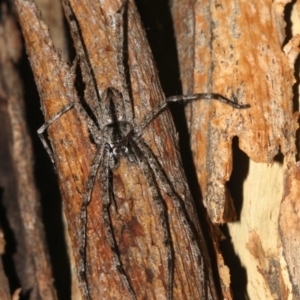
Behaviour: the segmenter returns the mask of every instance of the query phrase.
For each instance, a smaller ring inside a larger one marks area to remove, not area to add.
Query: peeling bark
[[[286,188],[292,186],[297,187],[297,165],[295,161],[298,112],[294,113],[293,109],[298,109],[298,92],[294,95],[293,86],[295,82],[295,61],[299,54],[299,35],[289,36],[285,17],[285,7],[290,1],[253,1],[249,2],[237,1],[218,2],[214,1],[179,1],[173,0],[172,11],[177,42],[184,93],[201,92],[217,92],[230,98],[235,97],[239,103],[249,103],[252,108],[242,111],[237,111],[214,102],[205,103],[195,102],[186,109],[194,160],[205,206],[212,221],[218,224],[235,220],[235,207],[239,206],[238,222],[230,224],[227,246],[232,247],[231,261],[227,262],[231,268],[231,285],[236,299],[244,298],[246,293],[250,299],[297,299],[299,294],[297,273],[290,271],[296,269],[299,238],[299,231],[295,226],[296,214],[290,213],[298,199],[297,189]],[[240,197],[233,202],[226,185],[231,175],[233,166],[232,139],[234,135],[238,137],[239,147],[249,156],[250,161],[236,148],[234,153],[244,159],[235,163],[234,178],[231,187],[235,184],[233,195]],[[218,246],[218,236],[214,237],[217,255],[223,256]],[[219,266],[221,281],[228,284],[228,274],[223,275]],[[275,156],[280,153],[284,156],[284,165]],[[222,284],[224,298],[227,297],[226,285]],[[293,19],[299,22],[299,15]],[[286,263],[289,273],[286,272]],[[257,164],[266,163],[270,165]]]

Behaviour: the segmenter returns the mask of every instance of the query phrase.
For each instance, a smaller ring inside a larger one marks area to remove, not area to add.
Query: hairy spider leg
[[[208,257],[203,258],[202,252],[207,253],[206,248],[204,252],[200,250],[206,247],[205,241],[199,241],[200,245],[198,243],[196,238],[198,235],[196,230],[187,212],[183,201],[174,189],[173,185],[168,178],[158,160],[155,156],[149,146],[141,139],[134,141],[137,148],[142,152],[152,171],[161,183],[161,186],[165,193],[169,195],[172,199],[177,213],[181,221],[186,234],[189,238],[191,245],[191,249],[193,256],[197,258],[197,262],[194,264],[200,264],[201,267],[199,268],[198,279],[202,291],[201,296],[206,299],[204,296],[209,294],[205,287],[205,282],[214,282],[212,281],[207,281],[202,279],[209,277],[213,280],[212,276],[209,272],[210,261]],[[214,298],[217,299],[216,294]],[[211,293],[214,291],[210,291]]]
[[[51,148],[45,138],[44,133],[50,125],[58,119],[64,114],[70,110],[75,107],[79,113],[80,114],[81,114],[87,124],[90,131],[98,131],[97,127],[79,102],[71,102],[65,106],[58,112],[42,125],[37,131],[39,137],[51,160],[51,161],[55,168],[55,162],[53,152]]]
[[[148,154],[143,152],[136,142],[132,139],[130,142],[133,150],[134,155],[136,156],[146,179],[150,190],[153,201],[156,207],[156,211],[158,212],[158,217],[161,223],[161,227],[163,232],[163,237],[164,239],[163,244],[165,245],[167,254],[167,263],[165,267],[165,271],[167,279],[166,286],[167,284],[167,299],[171,300],[172,298],[174,275],[174,251],[173,247],[171,234],[170,229],[168,223],[168,219],[167,208],[165,203],[159,190],[155,177],[155,173],[147,161]]]
[[[110,160],[109,155],[109,150],[107,150],[108,144],[104,141],[100,143],[101,139],[99,137],[99,130],[93,121],[89,116],[80,103],[76,102],[71,102],[64,107],[40,127],[37,132],[54,166],[55,166],[55,162],[53,153],[44,136],[44,133],[48,128],[52,124],[71,109],[74,108],[80,113],[87,124],[90,131],[93,136],[98,143],[98,149],[92,163],[91,168],[86,185],[85,192],[83,196],[83,201],[80,212],[81,228],[79,234],[79,247],[78,272],[81,279],[81,283],[86,299],[90,299],[87,279],[86,274],[86,247],[87,213],[87,208],[91,200],[92,193],[99,168],[103,161],[103,170],[101,173],[101,180],[106,183],[108,178],[103,179],[107,171],[109,171],[109,164]],[[110,193],[106,193],[108,187],[103,185],[101,199],[103,199],[103,218],[108,240],[113,256],[114,263],[120,274],[123,283],[129,292],[132,299],[136,300],[136,297],[123,269],[122,265],[119,258],[114,239],[108,209],[111,202],[109,197]]]
[[[90,62],[88,58],[88,52],[84,43],[83,37],[79,25],[79,23],[74,13],[72,8],[69,4],[69,0],[63,0],[64,3],[65,13],[70,25],[71,32],[76,50],[76,56],[75,61],[79,59],[80,65],[79,63],[82,74],[82,77],[86,79],[85,84],[84,97],[89,107],[96,119],[98,126],[101,127],[102,121],[103,112],[101,104],[101,99],[100,92],[97,87],[97,83],[94,72],[91,66]],[[74,74],[75,68],[76,70],[74,62],[72,67]]]
[[[97,151],[92,163],[91,170],[90,170],[84,195],[83,196],[83,201],[81,207],[80,214],[80,218],[81,222],[79,236],[79,245],[78,272],[81,278],[81,284],[83,288],[86,299],[90,299],[87,279],[86,272],[86,243],[87,221],[87,208],[91,200],[91,196],[92,192],[95,182],[98,170],[103,160],[103,154],[105,143]]]
[[[160,103],[156,105],[150,113],[145,115],[141,122],[138,124],[134,130],[134,136],[138,137],[141,136],[147,126],[161,113],[168,107],[168,102],[188,102],[194,100],[216,100],[237,109],[243,109],[251,107],[249,104],[239,104],[224,97],[220,95],[213,93],[199,93],[201,94],[186,95],[182,95],[172,96],[160,101]]]
[[[115,29],[116,34],[117,66],[120,77],[123,98],[125,109],[126,120],[131,123],[135,124],[134,120],[133,107],[132,108],[133,103],[129,91],[129,84],[127,81],[126,73],[124,63],[125,63],[124,58],[125,60],[124,51],[124,41],[127,40],[127,36],[124,32],[125,23],[124,25],[125,19],[125,14],[127,11],[128,4],[128,0],[124,0],[122,4],[116,13],[114,18],[115,20],[116,31]]]
[[[111,198],[109,176],[111,171],[110,168],[110,146],[106,143],[103,150],[103,164],[101,168],[100,175],[101,189],[102,209],[104,224],[107,236],[107,239],[113,256],[113,260],[114,264],[118,271],[121,277],[123,283],[129,293],[132,300],[136,300],[137,299],[134,291],[130,283],[124,270],[121,262],[119,256],[116,242],[114,237],[112,225],[109,212],[109,207],[111,203]],[[91,198],[92,186],[88,196],[89,200]]]

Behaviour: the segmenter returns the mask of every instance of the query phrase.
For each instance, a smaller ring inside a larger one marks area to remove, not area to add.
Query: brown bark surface
[[[22,50],[21,36],[13,9],[6,3],[1,3],[0,45],[1,49],[0,60],[1,69],[0,82],[0,93],[1,145],[0,158],[1,212],[0,223],[7,228],[6,234],[13,234],[7,238],[4,234],[4,239],[10,243],[7,248],[11,250],[14,246],[13,253],[8,254],[4,248],[1,253],[6,260],[6,270],[11,275],[9,289],[14,288],[12,275],[18,278],[18,282],[28,294],[28,299],[57,299],[53,283],[50,263],[45,238],[45,234],[40,214],[40,199],[36,189],[33,171],[33,164],[32,147],[27,126],[25,120],[25,112],[22,85],[17,66],[20,62]],[[9,299],[14,292],[13,299],[17,299],[19,291],[16,286],[15,290],[10,290]],[[5,284],[0,284],[3,289]],[[11,264],[8,263],[11,258]]]
[[[228,218],[225,213],[229,198],[226,192],[225,184],[229,179],[232,168],[232,158],[231,141],[234,136],[239,136],[239,146],[254,162],[272,162],[279,149],[284,154],[295,152],[295,127],[292,112],[292,87],[295,81],[292,68],[289,62],[289,57],[282,50],[282,45],[285,39],[283,14],[284,4],[275,2],[273,4],[257,2],[241,3],[237,1],[220,4],[203,1],[174,1],[173,8],[176,31],[184,93],[199,92],[214,92],[236,100],[240,103],[247,103],[251,105],[251,109],[243,110],[236,110],[215,102],[194,102],[187,109],[187,116],[189,124],[195,163],[205,205],[212,220],[217,223],[225,222]],[[192,70],[187,62],[194,59],[194,68]],[[182,49],[182,45],[189,45],[190,50]],[[193,10],[193,14],[184,10]],[[194,37],[192,42],[190,36]]]
[[[284,21],[290,19],[290,7],[284,7],[290,1],[226,1],[218,2],[214,1],[174,0],[172,6],[172,11],[179,54],[179,60],[184,93],[213,92],[222,94],[230,98],[234,96],[239,103],[249,103],[251,108],[242,112],[212,101],[208,103],[194,102],[186,109],[194,160],[205,206],[212,221],[218,223],[233,221],[235,217],[234,206],[226,184],[232,173],[232,137],[238,136],[239,147],[250,157],[250,161],[239,150],[235,150],[236,158],[242,159],[235,164],[234,181],[236,193],[235,206],[240,208],[238,215],[239,221],[229,225],[229,236],[233,250],[230,264],[231,284],[236,299],[242,299],[247,294],[250,299],[299,299],[299,275],[297,271],[299,262],[299,230],[296,224],[299,220],[297,205],[299,197],[298,184],[298,165],[295,161],[296,145],[296,136],[298,113],[294,113],[293,109],[298,109],[298,91],[293,90],[295,69],[295,61],[299,53],[299,35],[290,36],[291,24]],[[223,263],[219,266],[224,296],[227,292],[228,274],[222,274]],[[278,152],[284,156],[284,165],[278,158],[273,161]],[[299,12],[294,18],[299,21]],[[266,162],[270,165],[257,164]],[[218,246],[216,250],[221,256]]]
[[[167,280],[165,269],[166,253],[161,226],[161,221],[158,217],[146,179],[138,164],[131,164],[122,158],[119,167],[113,171],[113,187],[115,202],[110,208],[110,215],[122,263],[138,299],[166,298]],[[174,250],[175,261],[173,299],[217,299],[216,293],[211,274],[209,258],[182,169],[176,146],[174,127],[170,119],[170,114],[165,112],[146,128],[143,137],[158,159],[173,186],[184,202],[191,221],[197,232],[202,257],[200,261],[191,251],[190,241],[171,197],[163,192],[160,182],[156,179],[168,211],[168,218]],[[82,199],[95,150],[95,146],[91,143],[85,122],[74,108],[53,123],[48,131],[57,166],[61,193],[63,197],[65,213],[75,258],[78,261],[79,231],[82,225],[79,216]],[[74,85],[75,76],[74,69],[62,61],[54,48],[47,28],[33,3],[29,1],[16,1],[21,25],[32,67],[42,103],[42,108],[47,120],[67,104],[78,99]],[[95,81],[100,94],[108,87],[114,87],[121,90],[116,64],[115,41],[115,33],[112,20],[121,3],[117,1],[85,1],[70,1],[70,5],[76,17],[85,46],[88,59],[93,70]],[[130,295],[122,283],[120,276],[114,265],[110,248],[107,241],[102,214],[102,205],[100,195],[101,183],[96,181],[88,211],[86,261],[87,259],[87,275],[91,299],[130,299]],[[151,53],[134,4],[130,1],[128,11],[128,46],[129,66],[135,120],[137,124],[158,103],[164,99]],[[93,96],[90,83],[86,73],[82,71],[83,80],[86,84],[85,99],[89,105],[93,105]]]
[[[194,163],[202,196],[197,197],[197,180],[192,179],[193,165],[185,163],[189,160],[188,137],[184,136],[185,150],[180,148],[196,204],[203,202],[212,221],[217,224],[208,226],[214,249],[210,252],[217,264],[217,293],[211,275],[210,261],[178,154],[177,137],[168,109],[145,129],[143,138],[158,159],[174,188],[184,202],[199,239],[202,257],[199,261],[193,253],[190,240],[171,196],[164,192],[160,181],[155,178],[167,210],[175,257],[173,299],[300,299],[299,235],[299,158],[296,154],[296,132],[298,125],[299,69],[297,65],[300,41],[299,2],[294,3],[294,14],[288,1],[229,1],[171,0],[172,23],[169,9],[162,0],[136,1],[152,48],[163,84],[168,96],[180,91],[176,69],[176,57],[172,57],[168,47],[173,32],[166,32],[164,20],[168,19],[175,31],[183,94],[213,92],[252,106],[246,110],[237,110],[215,101],[194,101],[185,108]],[[47,133],[54,152],[70,242],[64,247],[63,226],[57,226],[61,219],[60,211],[53,213],[46,204],[45,190],[41,190],[43,200],[40,204],[33,177],[33,150],[25,120],[22,85],[17,67],[25,67],[20,62],[22,44],[11,6],[1,3],[0,50],[0,225],[4,232],[5,243],[0,236],[0,252],[4,266],[0,263],[0,298],[16,300],[24,296],[30,299],[82,299],[76,267],[78,262],[79,232],[82,225],[79,213],[96,148],[82,116],[73,108],[51,125]],[[37,5],[43,12],[41,16],[33,1],[17,0],[19,17],[46,121],[70,102],[83,100],[91,107],[95,102],[94,79],[100,94],[109,86],[122,90],[116,63],[116,35],[113,17],[123,1],[115,0],[98,0],[69,1],[75,16],[67,30],[76,23],[85,47],[85,54],[80,48],[76,34],[72,33],[74,40],[69,50],[76,51],[80,59],[77,68],[64,61],[70,60],[59,1],[39,0]],[[122,158],[111,179],[114,201],[110,208],[110,215],[122,264],[139,299],[165,299],[167,285],[166,268],[166,251],[160,219],[146,179],[139,165]],[[115,267],[107,240],[102,216],[101,183],[97,179],[88,211],[87,236],[87,276],[92,299],[131,299]],[[135,122],[139,123],[164,98],[148,44],[134,2],[129,0],[127,25],[128,41],[125,47],[132,90]],[[34,169],[46,169],[37,180],[44,179],[51,204],[59,205],[58,195],[49,194],[51,177],[56,178],[52,166],[41,163],[37,156]],[[30,121],[35,120],[34,105],[30,95],[25,102]],[[51,256],[51,266],[40,214],[41,205]],[[37,120],[35,125],[30,124],[34,138],[42,120]],[[88,60],[93,70],[93,76],[86,72],[84,64]],[[165,87],[166,75],[174,89]],[[176,126],[184,123],[183,114],[177,120]],[[162,60],[171,62],[166,68],[161,68]],[[207,225],[206,216],[201,215],[202,224]],[[23,84],[27,92],[33,87]]]

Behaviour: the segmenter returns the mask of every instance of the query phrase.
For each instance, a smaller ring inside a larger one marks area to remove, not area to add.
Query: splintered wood
[[[220,4],[212,2],[208,3],[196,0],[195,6],[189,7],[184,2],[174,1],[173,10],[177,40],[178,45],[189,45],[190,49],[182,53],[183,47],[179,46],[180,66],[185,93],[200,92],[213,92],[221,94],[240,103],[249,103],[252,108],[245,110],[235,110],[213,101],[192,103],[186,111],[190,129],[192,148],[199,182],[203,196],[205,205],[212,220],[217,223],[221,223],[227,220],[223,214],[226,201],[226,191],[225,184],[230,178],[232,167],[232,158],[231,141],[234,136],[239,136],[239,146],[253,161],[271,163],[275,155],[280,151],[284,154],[295,152],[295,133],[296,127],[293,115],[293,97],[294,71],[289,62],[289,58],[282,50],[282,45],[285,39],[284,30],[285,25],[283,12],[284,6],[277,3],[261,5],[259,1],[241,3],[237,1]],[[186,61],[195,60],[194,70],[186,68],[190,65]],[[194,21],[188,20],[186,16],[191,16],[191,9],[194,9]],[[186,77],[194,79],[186,81]],[[183,22],[175,22],[183,19]],[[194,37],[191,41],[190,35]]]
[[[232,282],[242,288],[242,294],[234,293],[236,299],[241,299],[247,294],[250,299],[298,299],[300,295],[298,264],[299,258],[299,215],[297,205],[300,195],[298,187],[299,175],[299,165],[295,162],[296,146],[296,131],[298,127],[298,111],[299,105],[297,88],[293,89],[295,82],[295,63],[299,53],[299,34],[291,35],[292,29],[290,19],[291,6],[288,1],[209,1],[175,0],[171,3],[179,55],[179,60],[184,93],[203,92],[213,92],[222,94],[241,103],[250,103],[251,109],[237,111],[213,101],[192,103],[186,110],[194,161],[204,204],[212,221],[218,224],[234,220],[234,206],[226,185],[232,173],[232,138],[237,135],[240,148],[247,154],[251,161],[236,162],[237,168],[246,170],[239,181],[244,187],[235,186],[241,190],[240,198],[234,199],[241,207],[238,223],[229,224],[230,240],[235,253],[241,262],[239,275],[235,276],[235,269],[231,270]],[[299,2],[294,3],[295,14],[293,28],[299,25]],[[284,163],[278,158],[274,161],[275,156],[280,153],[284,156]],[[217,236],[215,240],[216,252],[220,254]],[[244,285],[240,280],[242,276],[242,270],[245,270]],[[228,282],[228,275],[221,282]],[[227,290],[223,289],[224,298]]]

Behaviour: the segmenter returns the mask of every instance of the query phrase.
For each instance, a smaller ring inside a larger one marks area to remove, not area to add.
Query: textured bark
[[[113,171],[113,185],[115,204],[110,206],[110,215],[123,266],[129,278],[138,299],[165,298],[167,285],[166,275],[163,268],[166,262],[166,252],[161,227],[161,223],[155,210],[148,184],[138,164],[130,164],[122,158],[119,167]],[[175,207],[172,198],[161,190],[168,212],[168,220],[172,237],[175,259],[174,285],[173,294],[174,299],[217,299],[216,293],[211,273],[209,258],[182,169],[176,148],[175,131],[168,112],[165,112],[146,128],[143,138],[155,154],[176,191],[183,199],[190,218],[196,229],[202,253],[201,263],[192,253],[187,235]],[[82,199],[95,150],[90,140],[86,124],[75,109],[65,114],[49,127],[48,133],[55,156],[64,208],[75,259],[78,260],[79,232],[82,224],[79,215]],[[17,5],[21,25],[32,67],[42,103],[42,107],[46,121],[71,101],[79,101],[73,84],[75,79],[74,69],[62,61],[53,46],[48,30],[32,1],[19,1]],[[121,89],[116,65],[115,36],[112,20],[121,3],[117,1],[89,1],[70,1],[70,5],[75,15],[100,94],[108,87]],[[91,202],[88,208],[87,239],[87,277],[92,299],[129,299],[130,295],[124,286],[114,265],[110,248],[107,241],[102,214],[102,205],[100,197],[101,183],[96,181]],[[128,11],[128,50],[131,87],[134,101],[133,105],[136,123],[164,98],[157,76],[151,53],[134,4],[130,1]],[[86,84],[85,99],[89,105],[93,105],[93,96],[89,79],[83,70],[83,80]],[[198,272],[206,274],[199,281]],[[75,37],[74,45],[77,46]]]
[[[251,108],[243,111],[233,109],[212,101],[208,103],[195,102],[187,108],[187,117],[189,122],[194,159],[203,196],[205,205],[212,220],[217,223],[221,223],[229,219],[223,214],[229,200],[226,191],[225,184],[229,179],[232,168],[232,160],[231,141],[233,136],[238,136],[240,148],[253,160],[257,162],[272,162],[279,149],[284,154],[295,151],[294,135],[295,129],[292,113],[292,86],[294,82],[293,70],[289,63],[289,58],[281,49],[284,39],[283,4],[275,2],[272,4],[264,3],[264,13],[260,18],[258,12],[262,13],[260,2],[242,3],[237,1],[219,4],[213,2],[187,1],[174,1],[173,7],[179,52],[184,92],[212,92],[219,93],[229,98],[235,97],[239,103],[249,103]],[[194,60],[194,71],[184,62]],[[187,44],[194,48],[187,51],[180,46]],[[183,10],[194,9],[194,14],[189,18],[191,14]],[[194,40],[189,39],[185,37],[194,36]],[[188,23],[184,28],[181,23]],[[181,21],[188,17],[188,21]]]
[[[299,4],[295,4],[293,28],[289,21],[288,1],[227,1],[173,0],[171,4],[184,95],[199,92],[215,92],[230,98],[235,97],[239,103],[250,103],[251,109],[236,110],[214,101],[201,101],[188,104],[186,111],[194,160],[205,207],[212,221],[218,224],[239,219],[222,227],[210,226],[220,283],[224,299],[300,299],[299,232],[299,164],[295,144],[298,114],[292,111],[299,109],[294,75],[299,83],[295,61],[298,56],[300,39],[295,32],[300,13]],[[13,263],[18,279],[18,285],[13,284],[13,275],[0,265],[0,298],[17,299],[20,291],[31,299],[56,299],[42,225],[39,219],[39,197],[35,190],[32,169],[32,148],[24,121],[21,84],[16,70],[22,47],[14,19],[6,5],[1,3],[0,45],[0,121],[0,177],[1,195],[0,220],[7,246],[2,256],[5,266],[9,257],[13,257]],[[114,170],[112,180],[115,202],[109,209],[122,263],[139,299],[166,299],[166,276],[164,268],[166,253],[160,221],[146,180],[139,166],[122,159],[118,168]],[[40,0],[38,6],[43,10],[43,21],[32,1],[17,0],[19,16],[46,120],[71,101],[78,101],[77,90],[89,105],[93,105],[93,86],[88,75],[82,71],[85,90],[74,89],[75,71],[67,62],[68,54],[63,35],[62,11],[57,2]],[[175,253],[175,274],[174,299],[217,299],[211,275],[199,281],[196,275],[201,269],[210,274],[210,265],[206,248],[178,156],[176,134],[167,110],[146,128],[143,138],[155,154],[175,189],[183,200],[201,241],[203,264],[197,264],[171,196],[164,193],[159,182],[157,182],[169,212],[168,216]],[[69,257],[57,256],[70,261],[71,275],[65,282],[72,285],[72,296],[70,286],[62,286],[70,299],[81,299],[75,263],[78,259],[78,233],[81,227],[79,212],[95,149],[83,118],[73,108],[49,127],[48,134],[55,155],[70,241]],[[109,86],[121,90],[116,64],[114,15],[122,3],[116,0],[82,1],[71,0],[70,4],[75,14],[100,93]],[[102,219],[101,184],[97,181],[88,211],[87,275],[92,299],[128,299],[129,295],[114,267]],[[134,5],[130,0],[128,15],[128,61],[132,89],[135,119],[137,124],[163,97],[151,54]],[[164,31],[163,23],[153,16],[164,7],[153,0],[148,4],[146,0],[142,3],[148,6],[144,13],[158,28],[152,38],[158,45]],[[171,59],[167,50],[163,48],[158,55],[161,60]],[[62,217],[56,214],[50,221],[52,226]],[[66,266],[60,265],[57,272],[63,272]],[[51,38],[45,22],[51,27]],[[172,67],[165,71],[171,77]],[[15,242],[6,234],[12,232]],[[30,98],[27,107],[31,110],[32,103]],[[234,147],[232,152],[232,139],[236,136]],[[79,50],[75,39],[73,49]],[[227,240],[220,243],[225,234]],[[238,149],[236,141],[244,152]]]
[[[7,4],[3,3],[1,7],[2,11],[1,20],[1,33],[0,37],[1,49],[1,83],[0,87],[1,99],[1,135],[2,139],[1,146],[1,185],[3,189],[3,200],[2,205],[5,212],[2,217],[6,219],[1,220],[13,233],[13,237],[16,248],[13,259],[15,271],[22,288],[23,293],[28,295],[29,299],[56,299],[56,292],[53,286],[52,276],[45,236],[40,214],[40,200],[36,188],[33,173],[33,162],[31,142],[25,120],[25,114],[22,84],[16,66],[19,63],[22,51],[21,37],[17,25],[16,17]],[[19,290],[12,297],[17,300]],[[11,275],[14,270],[8,270]]]
[[[6,253],[3,257],[7,260],[12,256],[12,265],[6,264],[10,275],[15,274],[24,294],[28,294],[28,299],[57,299],[53,283],[51,269],[40,212],[40,200],[36,189],[33,171],[33,162],[31,142],[25,120],[25,114],[22,85],[16,66],[20,61],[22,50],[21,36],[17,26],[16,18],[12,10],[8,8],[7,3],[1,3],[1,23],[0,34],[1,53],[0,57],[1,71],[0,93],[1,97],[1,151],[0,156],[1,166],[0,183],[3,190],[1,208],[3,209],[0,222],[5,225],[6,233],[10,235],[8,249],[16,248],[10,254]],[[13,299],[17,299],[20,289],[13,294]],[[11,282],[10,288],[14,288],[15,283]],[[10,291],[12,295],[14,291]]]
[[[218,223],[233,221],[235,217],[234,206],[226,184],[232,173],[232,138],[238,135],[239,147],[251,158],[250,162],[239,150],[235,149],[236,159],[242,159],[234,164],[234,172],[231,193],[238,198],[234,200],[235,206],[242,209],[238,212],[239,221],[229,225],[229,234],[232,244],[227,243],[228,248],[233,247],[231,261],[226,261],[231,267],[232,287],[236,299],[243,299],[247,293],[250,299],[299,299],[299,276],[298,272],[299,238],[297,202],[299,198],[298,183],[298,165],[295,161],[295,142],[298,113],[293,114],[293,99],[297,98],[294,104],[298,110],[298,92],[293,96],[295,61],[299,53],[299,36],[288,36],[291,24],[286,25],[284,18],[285,6],[289,1],[227,1],[223,2],[187,0],[181,1],[173,0],[172,11],[179,54],[179,60],[184,93],[211,92],[219,93],[228,97],[236,97],[239,103],[250,103],[251,109],[238,111],[215,102],[205,103],[195,102],[186,109],[194,160],[205,206],[212,221]],[[228,273],[222,274],[224,267],[217,239],[215,238],[217,257],[221,257],[220,273],[224,297],[228,299],[229,282]],[[284,157],[284,164],[274,157],[280,152]],[[294,19],[299,20],[299,12]],[[271,164],[264,165],[257,162]]]

